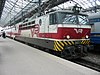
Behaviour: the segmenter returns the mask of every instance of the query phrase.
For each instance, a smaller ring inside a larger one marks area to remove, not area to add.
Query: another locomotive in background
[[[77,13],[77,14],[72,11],[66,10],[56,10],[58,11],[54,11],[36,18],[29,20],[25,22],[21,22],[15,25],[9,27],[5,27],[5,30],[7,34],[7,36],[12,37],[17,40],[22,41],[26,43],[29,43],[43,48],[48,49],[48,51],[58,54],[63,57],[69,58],[70,59],[82,57],[87,55],[87,50],[90,49],[89,43],[90,45],[90,38],[89,40],[91,30],[91,26],[89,25],[88,16],[85,14],[81,13]]]
[[[91,43],[94,47],[94,51],[100,51],[100,12],[96,13],[93,13],[89,15],[89,20],[92,27],[90,41],[91,39]]]

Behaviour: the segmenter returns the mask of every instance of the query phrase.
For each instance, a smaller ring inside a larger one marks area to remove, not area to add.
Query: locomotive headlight
[[[86,36],[87,40],[89,37],[87,34]]]
[[[68,40],[70,37],[69,35],[66,36]]]

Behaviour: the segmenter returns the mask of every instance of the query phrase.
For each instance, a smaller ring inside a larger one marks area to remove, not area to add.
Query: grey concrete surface
[[[44,52],[34,48],[28,46],[21,43],[15,41],[11,39],[5,38],[7,39],[4,39],[0,37],[0,75],[100,75],[100,72],[95,71],[90,69],[77,64],[71,62],[60,58]]]

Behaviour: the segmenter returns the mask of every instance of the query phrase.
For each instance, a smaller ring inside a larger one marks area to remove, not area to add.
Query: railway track
[[[81,59],[75,59],[71,60],[68,60],[77,64],[79,64],[83,66],[87,67],[100,72],[100,65],[90,61],[80,58]],[[31,44],[26,44],[28,45],[32,47],[34,46]],[[64,58],[63,59],[67,60],[69,59]],[[27,43],[22,42],[25,44]],[[38,49],[40,49],[39,46]],[[16,41],[18,41],[17,39]],[[20,40],[19,42],[21,42]],[[36,46],[35,48],[37,48]],[[53,55],[55,55],[54,53]],[[51,54],[52,54],[52,53],[51,52]],[[57,56],[57,55],[56,54],[56,56]],[[59,57],[60,57],[60,56],[59,55]],[[62,57],[61,56],[61,58],[62,58]]]
[[[71,60],[69,60],[73,62],[81,65],[92,69],[100,72],[100,65],[86,60],[81,58],[79,59]]]

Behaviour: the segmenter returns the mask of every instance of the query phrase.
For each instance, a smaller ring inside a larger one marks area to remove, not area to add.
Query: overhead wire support
[[[95,2],[94,12],[96,13],[97,11],[96,5],[97,6],[96,0],[94,0]]]
[[[19,0],[16,0],[16,1],[13,6],[7,14],[8,15],[9,15],[14,7],[18,1]],[[6,16],[5,18],[5,22],[6,20],[8,16]]]
[[[7,0],[8,3],[13,6],[14,3],[13,1],[9,1]],[[23,8],[16,3],[16,8],[22,9]],[[11,4],[12,2],[13,4]],[[15,7],[15,6],[14,5],[14,7]],[[17,8],[17,6],[18,6],[18,7]]]
[[[37,5],[38,3],[38,7],[34,8],[33,10],[29,12],[28,11],[29,9],[26,11],[29,13],[23,12],[23,17],[24,17],[29,14],[31,13],[36,14],[34,13],[40,13],[38,14],[42,15],[44,11],[49,9],[53,7],[58,5],[59,4],[69,1],[70,0],[47,0],[46,2],[42,3],[42,0],[38,0],[37,2],[34,2],[34,0],[30,1],[29,2],[23,9],[22,7],[22,10],[18,13],[16,13],[18,14],[14,17],[16,22],[18,20],[21,18],[21,13],[26,7],[27,9],[27,6],[31,3],[33,3]],[[32,15],[33,14],[31,14],[31,15]],[[13,18],[12,17],[12,19],[13,19]],[[13,21],[12,22],[13,24]],[[6,25],[7,25],[7,24],[6,23]]]
[[[29,3],[33,3],[41,5],[41,0],[38,2],[33,2],[34,0],[30,1],[29,2],[24,8],[23,7],[21,11],[17,13],[15,17],[13,17],[16,19],[22,15],[23,15],[24,18],[24,13],[26,12],[23,12],[25,8],[26,8],[31,4]],[[10,22],[11,22],[10,20],[6,25]],[[12,20],[14,18],[11,19]],[[29,10],[29,9],[28,8],[28,10]],[[18,16],[18,14],[19,14],[19,15]]]
[[[14,18],[15,19],[20,16],[17,16],[17,14],[20,14],[20,12],[22,12],[22,10],[29,5],[29,3],[24,8],[21,8],[21,11],[16,14],[16,16],[13,17],[13,18],[11,18],[11,20],[9,21],[5,26],[10,23],[9,22],[11,22],[12,23],[12,21],[11,21]],[[15,2],[16,3],[19,1],[17,0],[17,2]],[[12,9],[13,9],[13,8]],[[16,17],[17,16],[17,17]]]
[[[41,16],[41,6],[40,8],[41,4],[41,0],[39,0],[39,7],[38,11],[40,16]]]
[[[0,20],[1,18],[2,13],[6,0],[0,0]]]

